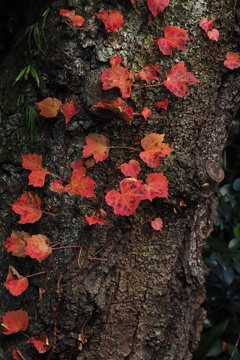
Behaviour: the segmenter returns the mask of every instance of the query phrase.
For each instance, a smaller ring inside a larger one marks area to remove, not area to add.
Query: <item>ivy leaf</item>
[[[65,117],[65,123],[67,124],[71,119],[71,118],[79,112],[77,106],[75,99],[61,105],[60,106],[59,108],[61,112],[62,112]]]
[[[43,334],[38,335],[40,336],[35,336],[30,338],[25,342],[28,343],[32,343],[40,354],[44,353],[50,349],[49,341],[47,335]]]
[[[163,226],[163,222],[161,218],[159,217],[157,218],[155,218],[152,222],[151,220],[151,225],[153,228],[154,229],[160,231],[161,231]]]
[[[155,18],[158,14],[160,12],[164,11],[165,8],[169,5],[170,1],[171,0],[147,0],[147,4],[149,9],[152,13]]]
[[[12,205],[11,203],[12,210],[16,213],[20,215],[20,220],[17,222],[21,224],[28,223],[33,223],[37,221],[41,218],[42,214],[42,212],[40,209],[41,201],[37,194],[35,194],[31,192],[24,191],[20,198],[18,198]]]
[[[153,173],[147,177],[145,186],[146,196],[145,198],[150,200],[151,201],[156,197],[163,198],[167,198],[168,196],[168,183],[167,179],[163,174],[159,173]]]
[[[60,15],[64,17],[67,17],[74,25],[79,26],[79,27],[83,25],[84,21],[85,21],[83,17],[79,15],[75,15],[75,11],[74,10],[70,10],[62,9],[60,11]]]
[[[103,135],[95,133],[90,133],[86,138],[86,143],[88,143],[84,146],[82,158],[89,158],[92,154],[96,163],[104,160],[108,157],[109,147],[109,141],[107,137]]]
[[[156,105],[158,108],[162,108],[166,110],[167,110],[167,109],[169,102],[167,99],[161,99],[160,101],[156,103]]]
[[[207,32],[207,35],[209,39],[214,41],[218,41],[219,37],[219,31],[215,29],[211,29],[213,30]]]
[[[33,235],[29,238],[26,240],[27,244],[25,250],[25,255],[27,255],[39,261],[40,262],[45,259],[48,255],[52,253],[52,249],[53,248],[49,247],[50,242],[50,239],[44,235],[40,234],[36,234],[38,235]]]
[[[4,286],[9,290],[12,295],[17,296],[21,294],[27,289],[28,285],[28,281],[27,277],[25,277],[19,274],[17,270],[11,265],[10,264],[7,277],[5,283],[3,283],[3,287]]]
[[[114,66],[118,66],[121,62],[122,60],[120,56],[119,55],[117,56],[112,56],[109,61],[111,66],[114,67]]]
[[[62,106],[62,102],[56,98],[46,97],[48,98],[46,98],[40,102],[37,102],[35,103],[41,111],[40,114],[42,116],[48,118],[56,117],[58,113],[60,106],[61,104]]]
[[[155,167],[160,165],[159,157],[163,157],[167,155],[173,151],[169,146],[168,144],[163,143],[164,138],[164,134],[160,134],[152,133],[152,134],[145,136],[141,141],[141,145],[145,151],[140,153],[140,158],[150,166]]]
[[[12,231],[11,236],[5,241],[3,245],[7,250],[7,252],[12,252],[12,255],[18,257],[25,257],[25,251],[26,243],[27,239],[31,237],[31,235],[23,231]]]
[[[108,205],[113,207],[114,210],[114,214],[118,215],[127,216],[136,214],[136,210],[145,193],[144,187],[142,181],[132,178],[126,178],[120,182],[120,192],[116,191],[117,190],[112,190],[107,193],[105,198]]]
[[[121,165],[121,172],[127,177],[131,177],[137,179],[139,172],[140,174],[141,168],[138,161],[134,160],[130,160],[129,163],[125,163]]]
[[[168,26],[164,31],[164,37],[166,38],[162,38],[158,39],[158,43],[159,49],[164,55],[172,55],[172,51],[173,49],[177,49],[182,50],[185,54],[186,52],[186,40],[190,40],[185,30],[177,26]]]
[[[131,107],[127,107],[123,99],[119,97],[115,99],[108,102],[102,101],[95,105],[92,106],[94,107],[98,107],[103,108],[107,110],[109,110],[117,114],[122,118],[125,120],[128,125],[131,125],[133,118],[134,113],[132,108]]]
[[[240,56],[236,53],[230,52],[226,54],[226,60],[224,62],[224,66],[232,70],[232,69],[239,68],[240,66]]]
[[[144,107],[144,108],[141,113],[141,114],[144,118],[144,120],[147,120],[152,114],[152,110],[147,107]]]
[[[86,213],[84,216],[88,223],[88,225],[98,224],[102,225],[106,225],[108,221],[102,218],[106,218],[106,212],[102,209],[98,210],[100,211],[95,212],[90,216],[89,217]]]
[[[157,80],[159,79],[157,73],[159,73],[161,72],[161,68],[160,65],[155,65],[149,64],[145,66],[143,70],[138,73],[138,74],[141,79],[142,80],[146,80],[144,81],[149,82],[151,80]]]
[[[120,90],[123,98],[127,98],[130,97],[132,84],[134,80],[133,72],[132,71],[125,68],[117,65],[118,66],[113,66],[112,68],[108,68],[104,70],[99,78],[102,82],[102,86],[105,91],[114,87],[118,87]]]
[[[47,174],[51,174],[50,172],[42,168],[42,155],[33,154],[30,154],[26,155],[21,155],[22,159],[22,164],[23,168],[30,170],[31,170],[31,174],[28,176],[29,180],[29,185],[32,185],[36,187],[38,186],[40,187],[44,186],[45,181],[45,177]]]
[[[188,89],[186,85],[184,84],[194,84],[200,81],[194,77],[191,73],[186,71],[186,68],[184,62],[180,62],[172,67],[166,74],[168,79],[163,82],[164,86],[168,88],[174,95],[181,97],[185,96],[186,93]]]
[[[204,17],[205,18],[201,18],[199,22],[199,27],[201,27],[206,33],[210,30],[211,30],[214,25],[214,21],[212,20],[208,20],[208,19]]]
[[[97,17],[102,20],[104,24],[107,31],[110,32],[118,32],[118,30],[124,22],[124,18],[123,17],[117,10],[114,10],[109,13],[106,11],[100,11]]]
[[[14,311],[10,311],[4,314],[4,315],[2,319],[2,326],[7,330],[2,331],[3,334],[7,335],[15,333],[20,331],[24,331],[26,330],[28,326],[29,320],[28,313],[23,310],[18,310]]]

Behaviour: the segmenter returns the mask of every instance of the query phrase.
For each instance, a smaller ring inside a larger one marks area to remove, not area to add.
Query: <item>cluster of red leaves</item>
[[[71,168],[73,169],[71,178],[69,184],[63,186],[63,181],[57,180],[51,183],[50,185],[50,189],[55,192],[62,192],[60,193],[66,192],[71,195],[80,195],[84,197],[93,197],[97,196],[94,193],[95,181],[86,175],[86,169],[83,165],[82,160],[77,160],[79,161],[73,162],[71,164]]]
[[[30,235],[29,233],[22,231],[12,231],[11,236],[4,242],[4,246],[7,250],[7,252],[11,252],[13,256],[19,257],[23,257],[28,256],[37,260],[40,262],[44,260],[46,257],[52,253],[52,248],[48,245],[51,243],[49,238],[44,235],[40,234],[34,235]]]
[[[199,22],[199,26],[205,31],[207,35],[210,40],[218,41],[219,37],[219,33],[218,30],[214,29],[212,29],[214,25],[214,21],[213,20],[209,20],[206,18],[202,18]]]
[[[227,53],[226,56],[226,60],[224,62],[224,66],[232,70],[236,68],[239,68],[240,66],[240,56],[236,53],[234,53],[230,52],[232,53]]]
[[[104,70],[99,78],[102,83],[102,86],[105,91],[114,87],[118,87],[120,90],[123,98],[127,98],[131,96],[131,89],[134,79],[133,73],[132,71],[120,66],[119,65],[121,61],[121,57],[119,56],[115,57],[115,56],[110,59],[110,63],[112,67]],[[117,62],[116,60],[117,57]]]
[[[68,19],[75,25],[80,27],[81,26],[83,25],[84,21],[85,21],[83,17],[78,15],[75,15],[75,11],[74,10],[70,10],[62,9],[60,11],[60,15],[67,18]]]
[[[40,102],[35,103],[41,111],[40,110],[40,115],[44,117],[49,118],[56,117],[57,115],[60,110],[63,114],[65,118],[65,122],[66,124],[70,121],[72,117],[78,113],[78,110],[77,105],[75,100],[72,100],[66,103],[62,104],[62,102],[56,98],[47,97]]]
[[[100,11],[98,15],[98,18],[102,20],[104,24],[107,31],[110,32],[118,32],[118,30],[124,22],[124,18],[123,17],[118,11],[114,10],[109,13],[106,11]]]
[[[185,30],[177,26],[168,26],[164,31],[164,38],[162,38],[158,39],[158,46],[160,51],[165,55],[172,55],[172,51],[173,49],[177,49],[181,50],[186,53],[186,40],[190,40]]]

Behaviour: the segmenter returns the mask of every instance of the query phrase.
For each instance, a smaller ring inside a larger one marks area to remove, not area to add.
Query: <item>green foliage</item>
[[[25,111],[26,116],[27,130],[28,130],[31,142],[33,142],[35,138],[36,132],[36,124],[39,118],[38,114],[36,110],[33,106],[30,105],[26,107],[26,113]]]
[[[240,131],[240,121],[234,120],[229,139],[225,147],[223,159],[226,175],[225,179],[220,185],[218,192],[219,203],[218,216],[216,227],[208,242],[209,247],[205,254],[204,261],[210,270],[206,280],[207,299],[203,305],[207,312],[207,318],[204,324],[204,328],[198,349],[194,353],[193,360],[205,360],[209,359],[218,360],[240,360],[240,348],[239,344],[240,334],[240,210],[239,206],[240,202],[240,139],[239,135]]]
[[[29,64],[28,64],[21,70],[17,76],[14,81],[14,85],[20,80],[25,79],[23,80],[28,80],[29,74],[31,74],[31,75],[36,82],[38,87],[39,87],[40,83],[39,75],[38,75],[37,71],[33,65]]]

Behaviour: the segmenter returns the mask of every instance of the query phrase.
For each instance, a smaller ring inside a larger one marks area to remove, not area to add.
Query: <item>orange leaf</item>
[[[172,55],[172,51],[173,49],[177,49],[181,50],[186,53],[186,40],[190,40],[185,30],[177,26],[168,26],[164,31],[164,37],[166,38],[162,38],[158,39],[158,43],[159,49],[164,55]]]
[[[28,176],[29,180],[29,185],[32,185],[36,187],[39,186],[39,187],[44,186],[45,181],[45,177],[47,174],[51,174],[50,172],[42,168],[42,155],[33,154],[29,154],[27,155],[21,155],[22,159],[22,165],[24,168],[32,171],[30,175]]]
[[[226,54],[226,60],[224,62],[224,66],[232,70],[232,69],[239,68],[240,66],[240,56],[236,53],[235,53],[230,52]]]
[[[12,266],[10,264],[9,268],[8,273],[6,280],[6,282],[2,284],[10,291],[12,295],[17,296],[21,294],[27,289],[28,285],[28,281],[27,277],[25,277],[19,274],[17,270]]]
[[[159,173],[153,173],[147,177],[146,182],[145,188],[146,194],[145,198],[150,200],[151,201],[156,197],[163,198],[167,198],[168,196],[168,183],[167,179],[163,174]]]
[[[137,179],[138,175],[141,170],[141,168],[138,162],[139,161],[134,160],[130,160],[128,164],[126,163],[122,164],[121,167],[121,171],[126,177],[130,177],[135,178]]]
[[[87,145],[84,146],[82,158],[89,158],[92,154],[96,163],[104,160],[108,157],[109,147],[109,141],[107,137],[106,136],[95,133],[91,133],[86,137],[86,141]]]
[[[11,205],[14,212],[20,215],[20,221],[17,222],[21,224],[28,223],[33,223],[37,221],[41,218],[42,214],[42,212],[40,209],[41,201],[39,197],[35,194],[31,192],[24,191],[20,198],[19,198],[12,204]]]
[[[161,231],[163,226],[163,222],[161,218],[159,217],[157,218],[155,218],[152,222],[151,220],[151,225],[153,228],[154,229],[160,231]]]
[[[59,108],[61,112],[62,112],[65,117],[65,123],[67,124],[71,119],[71,118],[79,112],[77,106],[75,99],[61,105],[60,106]]]
[[[28,326],[29,320],[28,313],[23,310],[19,310],[15,311],[10,311],[4,314],[1,325],[7,330],[2,330],[3,334],[7,335],[21,331],[25,331],[26,330]]]
[[[180,62],[172,67],[166,74],[168,79],[163,82],[163,83],[165,87],[177,96],[181,97],[185,96],[186,93],[188,89],[187,88],[186,83],[189,84],[194,84],[200,81],[194,77],[191,73],[186,71],[185,65],[184,62]]]
[[[26,343],[32,343],[40,354],[44,353],[50,349],[50,347],[47,335],[43,334],[41,334],[38,336],[32,337],[27,340]]]
[[[94,107],[98,107],[103,108],[107,110],[109,110],[117,114],[125,120],[127,124],[131,125],[133,118],[133,114],[134,116],[133,110],[131,107],[127,107],[123,99],[119,97],[115,99],[108,102],[102,101],[95,105],[92,106]]]
[[[25,249],[25,254],[31,257],[32,258],[36,259],[40,262],[45,259],[48,255],[52,253],[52,249],[53,248],[49,247],[50,239],[44,235],[38,234],[37,235],[33,235],[29,238],[27,240],[27,245]]]
[[[152,114],[152,110],[147,107],[144,107],[143,112],[142,110],[141,114],[144,118],[146,121]]]
[[[166,110],[167,110],[167,109],[169,102],[167,99],[164,99],[160,100],[160,102],[157,102],[156,105],[158,108],[162,108]]]
[[[24,257],[26,256],[25,253],[26,242],[27,240],[31,235],[23,231],[12,231],[11,236],[4,242],[4,246],[7,250],[7,252],[12,252],[12,255],[18,257]]]
[[[104,24],[107,31],[110,32],[118,32],[118,30],[124,22],[124,18],[123,17],[118,11],[114,10],[108,14],[107,11],[100,11],[98,15],[98,18],[102,20]]]
[[[164,139],[164,134],[157,134],[153,133],[144,137],[141,141],[141,145],[145,151],[140,153],[140,158],[150,166],[151,166],[155,167],[160,165],[159,157],[163,157],[167,155],[173,151],[169,146],[168,144],[162,143]]]
[[[169,5],[170,1],[171,0],[147,0],[147,4],[149,9],[152,13],[155,18],[157,16],[159,12],[161,12]]]
[[[130,97],[131,93],[131,87],[134,80],[134,78],[133,74],[131,70],[130,71],[123,67],[116,65],[118,66],[113,66],[112,68],[108,68],[104,70],[99,78],[102,82],[102,86],[105,91],[114,87],[118,87],[120,90],[123,98],[127,98]]]
[[[35,103],[38,107],[41,110],[40,115],[47,118],[56,117],[58,113],[60,105],[62,105],[62,102],[56,98],[46,97],[48,98],[46,98],[40,102],[37,102]]]
[[[75,11],[74,10],[70,10],[62,9],[60,11],[60,15],[64,17],[66,17],[70,19],[74,25],[81,26],[84,22],[85,21],[83,17],[78,15],[75,15]]]
[[[142,80],[146,80],[144,81],[149,82],[151,80],[157,80],[159,79],[157,75],[157,73],[159,73],[161,72],[161,68],[160,65],[155,65],[149,64],[145,66],[143,70],[138,73],[138,74],[141,79]]]
[[[136,214],[136,210],[145,193],[144,188],[142,181],[132,178],[126,178],[120,182],[120,192],[113,190],[109,191],[106,195],[105,198],[108,205],[114,207],[114,214],[118,215],[127,216]]]

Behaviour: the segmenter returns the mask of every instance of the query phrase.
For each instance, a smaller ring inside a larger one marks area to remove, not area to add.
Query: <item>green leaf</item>
[[[228,248],[232,250],[232,249],[236,249],[240,247],[240,238],[235,238],[231,240],[228,245]]]

